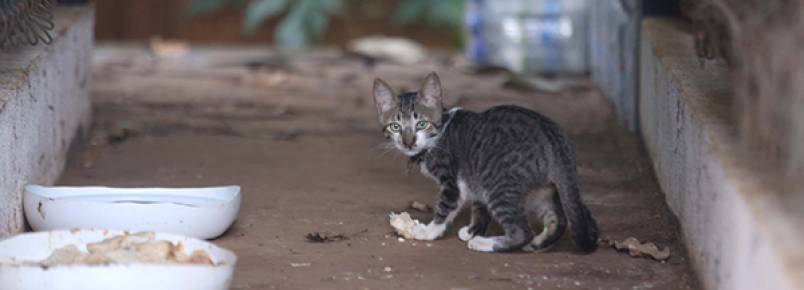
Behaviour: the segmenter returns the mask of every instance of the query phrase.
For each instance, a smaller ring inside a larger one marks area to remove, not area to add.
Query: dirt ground
[[[410,67],[371,61],[333,51],[320,51],[302,55],[283,56],[264,49],[204,48],[179,59],[156,59],[138,47],[101,47],[96,54],[94,94],[96,122],[88,140],[76,150],[60,183],[66,185],[151,186],[199,186],[237,184],[243,187],[243,202],[237,223],[214,243],[235,251],[239,258],[232,289],[690,289],[699,288],[679,242],[678,229],[666,206],[637,138],[616,125],[602,95],[584,80],[575,80],[556,93],[506,89],[504,73],[471,73],[458,57],[435,55],[426,63]],[[407,208],[413,200],[432,204],[437,198],[437,186],[414,171],[407,172],[405,157],[385,149],[370,94],[371,80],[378,75],[394,85],[414,89],[418,81],[430,70],[440,72],[450,103],[469,109],[482,109],[497,104],[518,104],[542,112],[561,124],[575,142],[584,197],[606,238],[623,239],[632,236],[671,248],[672,256],[666,263],[631,257],[603,245],[591,255],[577,254],[571,241],[564,237],[555,248],[545,253],[486,254],[470,251],[456,236],[457,227],[468,222],[468,211],[461,215],[444,239],[430,242],[399,240],[388,226],[387,213],[406,210],[427,221],[431,215]],[[311,243],[304,237],[314,232],[343,234],[349,239],[326,243]]]

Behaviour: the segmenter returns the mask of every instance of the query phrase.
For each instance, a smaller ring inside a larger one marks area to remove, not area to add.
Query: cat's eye
[[[401,129],[401,125],[398,123],[394,122],[390,124],[389,124],[388,128],[390,131],[395,133],[400,131]]]
[[[428,128],[429,128],[430,124],[429,122],[425,121],[419,121],[416,126],[417,130],[424,130]]]

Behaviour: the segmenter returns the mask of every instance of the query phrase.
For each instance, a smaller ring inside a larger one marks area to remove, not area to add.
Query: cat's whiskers
[[[397,150],[396,149],[390,142],[382,142],[384,143],[380,143],[373,146],[370,151],[375,152],[374,157],[375,157],[379,158],[384,157],[390,153],[391,153]]]

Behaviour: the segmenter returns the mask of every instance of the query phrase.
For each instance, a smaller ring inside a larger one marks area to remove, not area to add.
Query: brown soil
[[[555,94],[502,90],[503,74],[474,75],[461,72],[462,62],[444,57],[412,68],[380,63],[374,67],[335,52],[319,52],[287,58],[259,50],[252,53],[268,63],[283,63],[249,69],[242,65],[200,64],[196,60],[231,55],[243,58],[250,52],[242,50],[212,50],[199,52],[194,61],[153,62],[138,50],[99,50],[95,70],[95,127],[92,138],[71,161],[60,183],[69,185],[150,186],[193,186],[242,184],[244,197],[239,218],[231,229],[213,242],[236,252],[239,258],[233,289],[693,289],[699,288],[680,245],[674,217],[669,213],[637,138],[616,125],[602,96],[586,82]],[[603,237],[614,239],[636,238],[671,247],[671,258],[665,263],[633,257],[603,246],[590,255],[577,254],[570,239],[562,239],[556,247],[545,253],[486,254],[470,251],[456,236],[456,228],[469,220],[465,212],[443,239],[431,242],[401,241],[393,235],[387,221],[388,212],[406,210],[427,221],[430,215],[407,208],[411,201],[434,202],[438,196],[435,184],[415,172],[406,173],[406,158],[384,149],[370,94],[371,78],[381,75],[393,84],[411,87],[429,70],[437,70],[449,91],[450,101],[470,109],[483,109],[495,104],[515,103],[543,112],[562,124],[575,142],[585,200],[599,224]],[[320,239],[307,235],[318,231]]]

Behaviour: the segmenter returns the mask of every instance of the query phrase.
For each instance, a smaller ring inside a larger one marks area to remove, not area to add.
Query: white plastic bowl
[[[132,290],[155,289],[188,290],[224,290],[230,288],[237,257],[230,251],[201,240],[170,234],[156,233],[156,240],[168,240],[175,243],[180,241],[188,254],[194,250],[201,249],[207,252],[215,265],[150,264],[75,265],[50,267],[46,269],[39,266],[28,266],[0,264],[0,289],[29,290]],[[56,249],[74,243],[80,250],[85,251],[87,243],[97,242],[122,233],[122,231],[90,230],[66,231],[58,231],[31,233],[18,235],[0,242],[0,257],[13,259],[17,261],[40,261],[45,259]]]
[[[241,198],[239,186],[233,186],[198,188],[120,188],[98,187],[48,187],[28,184],[25,188],[24,201],[24,209],[27,220],[33,229],[37,231],[68,229],[117,229],[135,231],[152,231],[178,234],[201,239],[210,239],[222,235],[235,220],[239,210]]]

